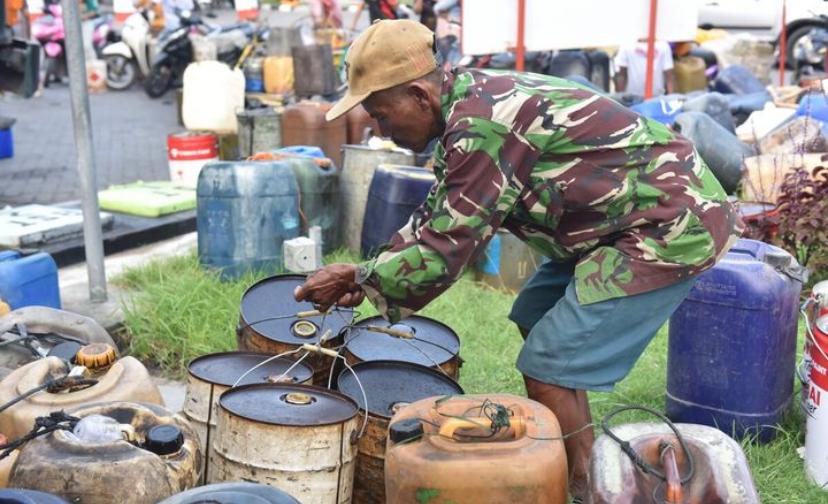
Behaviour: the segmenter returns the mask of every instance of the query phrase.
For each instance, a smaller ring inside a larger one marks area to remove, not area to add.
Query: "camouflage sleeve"
[[[516,175],[516,166],[532,166],[538,157],[528,142],[503,124],[475,116],[459,121],[443,137],[445,173],[435,170],[438,180],[427,200],[427,217],[416,223],[409,222],[392,240],[390,247],[375,258],[360,265],[357,281],[361,283],[368,297],[384,317],[395,322],[422,308],[453,284],[463,272],[465,267],[476,259],[516,203],[524,185]]]

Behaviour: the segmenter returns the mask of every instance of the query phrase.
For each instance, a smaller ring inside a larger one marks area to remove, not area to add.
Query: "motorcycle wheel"
[[[150,72],[144,83],[144,88],[148,96],[152,98],[156,98],[160,97],[171,87],[172,79],[172,69],[167,66],[153,66]]]
[[[107,67],[106,76],[106,84],[110,89],[117,90],[124,90],[129,88],[135,82],[137,73],[135,66],[131,61],[122,55],[109,55],[104,58]]]
[[[825,48],[826,40],[825,32],[827,28],[817,25],[810,24],[800,27],[790,33],[787,40],[787,67],[792,68],[802,65],[806,65],[821,66],[824,62],[824,58],[820,50]]]

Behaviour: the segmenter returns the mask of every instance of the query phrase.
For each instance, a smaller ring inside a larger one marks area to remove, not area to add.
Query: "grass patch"
[[[217,276],[201,269],[194,254],[173,258],[128,271],[115,281],[133,293],[132,300],[125,308],[125,325],[130,337],[130,353],[150,364],[157,364],[169,376],[183,378],[188,360],[206,353],[234,349],[236,345],[235,328],[238,321],[240,300],[246,288],[264,275],[249,275],[235,282],[220,282]],[[466,276],[422,312],[447,324],[457,331],[462,341],[462,355],[466,362],[461,371],[461,383],[468,393],[505,392],[524,395],[522,379],[514,366],[521,343],[519,332],[506,318],[515,296],[483,287]],[[803,443],[797,395],[775,441],[766,445],[743,444],[757,486],[765,503],[807,504],[828,503],[828,494],[809,484],[805,479],[803,465],[795,450]],[[631,374],[610,393],[592,393],[590,397],[594,418],[598,421],[615,406],[626,404],[643,404],[663,411],[666,376],[667,332],[664,327],[649,346]],[[624,422],[650,420],[644,413],[631,413],[616,420]],[[337,253],[327,257],[328,262],[351,261],[355,258],[348,253]],[[360,309],[363,316],[371,316],[377,312],[366,302]]]

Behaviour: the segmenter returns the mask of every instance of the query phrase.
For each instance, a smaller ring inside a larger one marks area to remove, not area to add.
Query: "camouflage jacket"
[[[382,315],[394,322],[424,307],[460,277],[465,267],[478,259],[498,227],[504,227],[553,261],[577,260],[574,278],[579,303],[588,304],[665,287],[712,267],[741,234],[741,221],[717,180],[689,142],[660,123],[646,119],[615,102],[571,82],[541,75],[485,71],[457,71],[446,76],[442,92],[442,111],[447,125],[434,154],[437,181],[424,204],[377,257],[359,265],[357,279]]]

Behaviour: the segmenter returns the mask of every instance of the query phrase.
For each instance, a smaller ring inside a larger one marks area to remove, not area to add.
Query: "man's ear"
[[[409,85],[408,92],[414,98],[418,105],[422,110],[426,110],[430,108],[429,92],[424,82],[420,81],[415,81]]]

